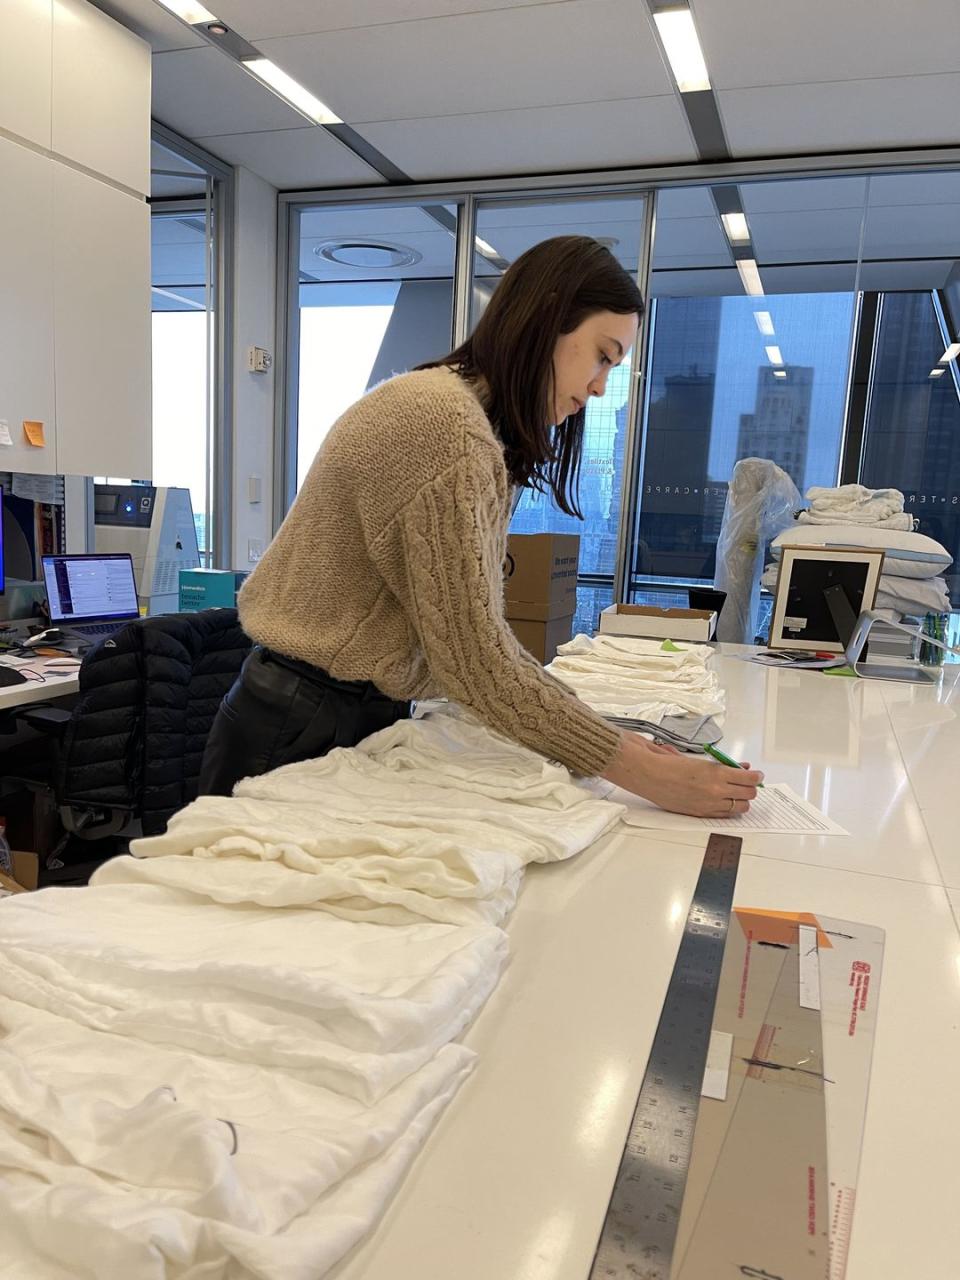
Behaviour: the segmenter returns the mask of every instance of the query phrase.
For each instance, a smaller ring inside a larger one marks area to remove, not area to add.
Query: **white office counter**
[[[3,654],[0,665],[21,669],[25,668],[44,676],[42,681],[29,679],[23,684],[0,686],[0,714],[31,703],[52,701],[79,692],[79,682],[77,669],[65,671],[47,667],[47,660],[41,657],[20,659]]]
[[[696,833],[657,834],[618,830],[569,863],[531,868],[509,927],[512,960],[498,988],[465,1040],[481,1054],[478,1067],[435,1130],[375,1233],[330,1274],[343,1280],[586,1280],[706,842]],[[729,700],[723,749],[764,769],[770,781],[785,781],[849,829],[850,837],[747,836],[737,884],[736,905],[807,911],[882,926],[886,941],[874,1059],[847,1280],[957,1275],[960,1241],[955,1148],[960,1126],[960,845],[956,837],[960,804],[960,667],[947,666],[940,687],[923,688],[763,667],[739,661],[725,645],[718,670]]]

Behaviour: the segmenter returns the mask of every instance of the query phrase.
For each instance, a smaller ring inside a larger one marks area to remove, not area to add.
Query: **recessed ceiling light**
[[[775,345],[769,345],[765,347],[766,355],[771,364],[778,365],[783,365],[783,360],[779,346]]]
[[[497,251],[486,241],[479,236],[475,236],[475,248],[482,254],[495,257],[499,257]]]
[[[732,244],[740,244],[750,242],[750,232],[745,215],[741,212],[721,214],[721,219],[728,238]]]
[[[960,342],[956,342],[947,347],[940,359],[940,364],[946,364],[956,358],[960,353]]]
[[[786,371],[782,369],[773,369],[773,377],[780,379],[786,379],[787,375]]]
[[[752,296],[762,296],[764,292],[756,261],[751,258],[736,259],[736,266],[746,293]]]
[[[422,254],[409,247],[382,242],[351,240],[335,240],[316,246],[313,251],[317,256],[337,264],[366,269],[399,268],[414,265],[422,260]]]
[[[194,0],[160,0],[161,4],[190,25],[196,25],[206,23],[216,23],[217,19],[215,15]]]
[[[702,50],[690,10],[686,6],[673,9],[661,10],[653,15],[672,71],[681,93],[709,90],[711,86]]]
[[[758,329],[763,336],[773,336],[775,331],[773,321],[770,313],[766,311],[754,312],[754,316]]]
[[[206,28],[209,34],[220,37],[226,35],[228,32],[228,28],[222,23],[218,22],[208,23],[207,28]]]
[[[939,377],[943,375],[945,371],[944,367],[937,367],[930,371],[929,377],[934,378]]]
[[[333,111],[269,59],[263,58],[242,59],[242,65],[254,75],[266,84],[291,105],[318,124],[342,124],[342,120]]]

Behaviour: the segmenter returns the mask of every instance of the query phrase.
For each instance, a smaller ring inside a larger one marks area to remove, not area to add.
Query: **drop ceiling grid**
[[[783,0],[690,0],[714,89],[803,84],[952,72],[960,68],[960,14],[954,0]]]
[[[366,26],[391,25],[431,18],[444,18],[479,12],[522,7],[547,7],[570,3],[570,0],[348,0],[286,0],[281,4],[265,4],[263,0],[218,0],[213,6],[218,16],[250,41],[280,36],[309,34]]]
[[[258,40],[256,46],[335,110],[349,124],[359,127],[366,124],[629,99],[674,94],[644,9],[633,0],[570,0],[564,5],[523,6],[385,26],[352,28],[323,34]]]

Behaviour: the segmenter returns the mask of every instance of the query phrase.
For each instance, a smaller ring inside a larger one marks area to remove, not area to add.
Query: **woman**
[[[355,743],[409,713],[409,700],[439,694],[463,704],[490,727],[584,775],[599,775],[668,809],[711,817],[746,811],[762,775],[678,755],[609,725],[551,676],[519,646],[503,616],[502,570],[512,495],[517,485],[550,492],[564,512],[579,515],[576,497],[585,408],[589,396],[602,396],[610,368],[621,361],[635,341],[644,303],[634,282],[606,249],[587,237],[546,240],[509,267],[470,339],[439,362],[393,378],[368,393],[338,420],[324,442],[284,523],[239,596],[241,623],[257,645],[221,706],[204,755],[200,793],[228,794],[238,779]]]

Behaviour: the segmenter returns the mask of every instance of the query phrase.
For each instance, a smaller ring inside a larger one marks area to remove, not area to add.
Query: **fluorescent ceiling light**
[[[779,346],[775,345],[769,345],[765,347],[766,355],[771,364],[778,365],[783,365],[783,360]]]
[[[161,4],[180,18],[191,25],[195,25],[217,21],[216,16],[194,0],[160,0]]]
[[[781,369],[775,369],[773,372],[775,378],[785,379],[787,375],[786,371]]]
[[[940,364],[946,364],[956,358],[960,353],[960,342],[955,342],[948,347],[940,358]]]
[[[495,257],[499,256],[496,250],[487,242],[477,235],[475,238],[475,246],[478,251],[483,254]]]
[[[702,50],[691,13],[688,7],[659,11],[653,15],[672,71],[681,93],[707,90],[711,87]]]
[[[736,260],[736,266],[746,293],[753,296],[762,296],[764,292],[756,261],[751,258]]]
[[[753,312],[758,329],[762,335],[769,336],[773,336],[775,332],[771,314],[766,311]]]
[[[741,213],[726,213],[721,215],[721,219],[728,238],[732,244],[748,243],[750,239],[750,234],[745,214]]]
[[[929,375],[932,378],[940,377],[944,374],[945,370],[943,367],[937,367],[932,369]]]
[[[263,58],[243,59],[244,66],[290,104],[318,124],[339,124],[343,122],[333,111],[269,59]]]

